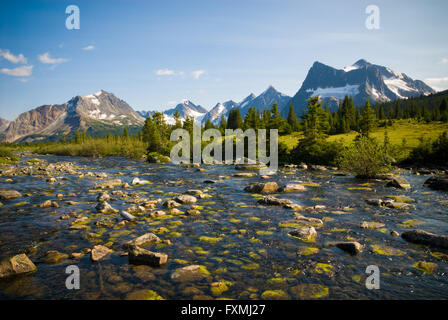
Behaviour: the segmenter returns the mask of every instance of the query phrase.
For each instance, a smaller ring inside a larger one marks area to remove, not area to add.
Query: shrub
[[[300,143],[291,151],[291,162],[297,164],[302,162],[311,164],[328,165],[337,165],[337,160],[343,147],[342,143],[338,142],[330,142],[323,140],[316,140],[304,139],[298,142]]]
[[[419,163],[424,164],[431,164],[448,165],[448,132],[444,132],[433,142],[429,139],[420,138],[420,144],[412,150],[408,158],[405,162]]]
[[[357,177],[362,178],[371,178],[379,174],[390,172],[391,167],[390,162],[390,157],[383,146],[377,143],[375,139],[364,136],[360,136],[352,145],[343,151],[339,160],[339,164],[342,169],[353,174]]]

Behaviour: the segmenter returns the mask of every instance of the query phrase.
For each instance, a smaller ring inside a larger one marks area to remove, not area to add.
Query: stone
[[[332,246],[333,246],[338,248],[352,255],[355,255],[361,252],[362,252],[363,246],[359,242],[355,241],[348,241],[346,242],[332,242],[327,245]]]
[[[166,264],[168,258],[167,254],[155,252],[150,251],[137,246],[130,246],[128,250],[128,256],[130,264],[144,264],[156,267]]]
[[[196,209],[190,209],[186,211],[186,214],[191,216],[195,216],[200,214],[200,211]]]
[[[91,253],[91,259],[93,262],[97,262],[98,261],[103,260],[109,256],[111,252],[112,251],[108,248],[104,246],[100,245],[97,245],[93,247],[90,253]]]
[[[45,256],[43,260],[44,260],[45,263],[50,264],[57,264],[61,262],[63,260],[69,257],[68,254],[66,254],[59,252],[55,250],[50,250],[52,251],[47,251]]]
[[[161,241],[159,237],[153,233],[147,233],[127,242],[123,245],[123,248],[128,249],[131,247],[138,246],[143,246],[159,242]]]
[[[180,195],[175,198],[176,201],[181,203],[184,204],[195,203],[197,202],[197,198],[193,196],[189,195]]]
[[[132,180],[131,184],[134,185],[139,185],[148,184],[151,183],[147,180],[141,180],[137,177],[136,177]]]
[[[22,197],[22,194],[19,192],[15,190],[11,189],[0,189],[0,199],[5,200],[16,199],[14,198]]]
[[[235,177],[253,177],[254,175],[254,173],[246,172],[239,172],[232,175]]]
[[[293,204],[293,203],[291,200],[287,199],[282,199],[276,198],[272,196],[266,196],[259,200],[258,199],[258,203],[268,205],[272,205],[287,206]]]
[[[405,179],[401,177],[395,176],[394,176],[391,181],[389,181],[386,185],[387,187],[391,187],[403,189],[407,189],[411,188],[411,186],[409,182]]]
[[[313,238],[317,235],[317,233],[314,227],[310,226],[306,227],[304,227],[292,230],[289,233],[291,236],[299,238],[303,240],[309,240]]]
[[[265,183],[262,183],[252,184],[248,186],[244,189],[244,191],[252,193],[263,193],[261,194],[275,193],[279,188],[276,182],[269,182]]]
[[[122,181],[119,179],[113,179],[111,180],[103,181],[101,184],[102,187],[109,188],[114,188],[116,186],[120,186],[122,185]]]
[[[240,164],[236,164],[235,167],[236,170],[258,170],[266,167],[266,165],[261,163],[244,163]]]
[[[178,282],[186,282],[204,280],[202,279],[210,278],[210,274],[206,267],[199,265],[192,265],[177,269],[171,274],[171,279]]]
[[[110,195],[106,192],[101,192],[103,193],[99,193],[96,200],[99,202],[103,202],[110,201]]]
[[[152,217],[157,217],[166,215],[166,212],[162,210],[156,210],[158,211],[151,212],[150,215]]]
[[[36,271],[37,268],[32,261],[28,258],[26,254],[19,254],[12,257],[5,259],[0,262],[0,279],[1,279],[17,275],[30,273]]]
[[[192,195],[198,195],[198,196],[203,194],[203,191],[201,190],[193,189],[189,189],[191,190],[187,190],[185,193],[185,194]]]
[[[416,208],[415,205],[414,205],[407,203],[396,202],[393,200],[387,200],[383,202],[384,206],[388,208],[406,210],[412,210]]]
[[[129,221],[135,220],[136,218],[136,217],[129,213],[123,210],[121,212],[120,210],[120,215],[125,219]]]
[[[288,184],[284,186],[279,190],[282,192],[301,192],[306,190],[305,186],[304,186],[300,184]]]
[[[169,208],[173,208],[181,206],[181,204],[173,200],[167,200],[163,205],[164,207]]]
[[[397,237],[401,235],[397,232],[397,231],[393,230],[393,232],[392,230],[390,234],[392,235],[390,236]]]
[[[360,226],[361,228],[366,229],[378,229],[384,227],[385,225],[384,223],[376,222],[371,222],[363,221]]]
[[[99,202],[95,208],[96,208],[97,212],[102,213],[115,213],[119,211],[115,209],[107,202],[105,201],[103,202]]]
[[[433,233],[427,232],[423,230],[418,229],[416,230],[407,231],[402,233],[401,237],[405,240],[412,243],[427,245],[440,248],[448,248],[448,236],[435,234]]]
[[[318,171],[325,171],[328,169],[324,166],[320,165],[309,165],[308,168],[309,170]]]
[[[443,176],[445,177],[439,176],[435,176],[431,177],[425,181],[424,186],[428,187],[435,190],[439,190],[448,191],[448,176]]]
[[[366,199],[365,201],[367,204],[375,206],[380,207],[383,205],[383,200],[379,199]]]

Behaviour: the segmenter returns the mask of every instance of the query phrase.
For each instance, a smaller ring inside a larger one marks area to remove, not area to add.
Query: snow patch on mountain
[[[343,87],[334,87],[322,88],[318,87],[317,89],[308,89],[305,91],[311,93],[311,96],[315,96],[319,95],[321,98],[325,98],[332,97],[339,99],[344,99],[345,95],[351,95],[353,96],[358,94],[359,92],[359,85],[347,85]]]

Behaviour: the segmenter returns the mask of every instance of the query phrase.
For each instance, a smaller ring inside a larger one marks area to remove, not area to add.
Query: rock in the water
[[[288,206],[293,204],[293,202],[291,200],[287,199],[282,199],[276,198],[272,196],[266,196],[259,200],[258,199],[258,203],[267,205],[271,205]]]
[[[120,213],[121,216],[125,219],[129,221],[131,221],[135,219],[135,218],[136,217],[131,214],[123,210]]]
[[[352,255],[355,255],[361,252],[362,252],[363,246],[359,242],[353,241],[350,241],[346,242],[334,242],[327,244],[330,246],[334,246]]]
[[[232,175],[235,177],[250,177],[254,176],[255,173],[251,172],[253,173],[249,172],[239,172]]]
[[[19,192],[15,190],[11,189],[0,189],[0,199],[5,200],[14,199],[22,196],[23,195]]]
[[[180,195],[175,198],[176,201],[185,204],[191,203],[195,203],[197,202],[197,198],[193,196],[189,195]]]
[[[112,180],[103,181],[100,185],[106,188],[115,188],[113,187],[122,185],[122,181],[119,179],[114,179]]]
[[[95,262],[98,261],[103,260],[110,255],[111,251],[110,249],[104,246],[100,245],[97,245],[93,247],[91,251],[91,260]]]
[[[328,169],[324,166],[320,165],[309,165],[308,168],[309,170],[320,171],[325,171]]]
[[[0,263],[0,279],[6,278],[11,276],[33,272],[37,270],[37,269],[33,262],[24,254],[19,254],[7,259],[2,260]]]
[[[196,281],[211,277],[210,276],[210,274],[206,267],[199,265],[191,265],[175,270],[171,275],[171,279],[175,281],[182,282]]]
[[[301,192],[306,190],[305,186],[304,186],[300,184],[288,184],[284,186],[279,190],[282,192]]]
[[[411,186],[409,182],[405,179],[401,177],[395,176],[387,183],[387,185],[385,186],[392,187],[403,189],[407,189],[411,188]]]
[[[129,262],[132,264],[144,264],[157,267],[162,265],[166,263],[168,258],[168,254],[154,252],[147,250],[137,246],[129,246],[128,252]]]
[[[145,234],[125,243],[123,246],[125,249],[129,249],[130,247],[137,246],[143,246],[148,245],[152,243],[156,243],[161,241],[159,237],[156,235],[152,233],[147,233]]]
[[[278,191],[279,188],[276,182],[269,182],[265,183],[262,183],[252,184],[248,186],[244,189],[244,191],[254,193],[260,193],[264,194],[273,193],[277,191]]]
[[[442,190],[447,191],[448,189],[448,177],[434,176],[432,177],[431,177],[425,181],[424,185],[432,189],[437,190]]]
[[[198,195],[198,196],[203,194],[202,190],[194,189],[189,189],[191,190],[187,190],[185,193],[185,194],[192,195]]]
[[[383,202],[381,199],[369,199],[365,200],[367,204],[375,206],[380,207],[382,206]]]
[[[96,208],[97,212],[102,213],[115,213],[119,211],[115,209],[109,204],[109,203],[105,201],[106,202],[101,202],[97,204]]]
[[[384,227],[385,225],[384,223],[376,222],[371,222],[363,221],[360,226],[364,229],[378,229]]]
[[[110,199],[110,195],[106,192],[100,192],[102,193],[98,194],[97,199],[98,202],[102,202],[109,201]]]
[[[136,177],[132,180],[131,184],[134,185],[139,185],[148,184],[151,183],[147,180],[141,180],[137,177]]]
[[[317,233],[314,227],[304,227],[296,229],[295,229],[289,232],[290,235],[304,240],[309,240],[316,236],[318,234]]]
[[[418,230],[413,230],[402,233],[401,237],[405,240],[409,242],[420,244],[429,245],[435,247],[444,248],[448,248],[448,236],[434,234],[426,231],[417,229]]]
[[[235,167],[236,170],[256,170],[261,169],[266,167],[266,165],[261,163],[244,163],[242,164],[236,164]]]
[[[407,203],[396,202],[393,200],[387,200],[383,202],[383,205],[388,208],[398,209],[405,210],[410,210],[415,209],[415,205],[414,205]]]
[[[148,155],[147,160],[150,163],[166,163],[171,161],[171,159],[169,157],[154,153]]]

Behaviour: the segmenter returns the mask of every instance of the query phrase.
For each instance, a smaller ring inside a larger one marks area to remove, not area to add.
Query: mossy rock
[[[413,265],[413,267],[425,273],[426,274],[432,274],[436,271],[438,267],[437,264],[430,262],[423,261],[419,261]]]
[[[321,274],[325,274],[329,276],[333,276],[334,274],[334,268],[332,265],[324,263],[317,263],[313,271],[315,273]]]
[[[392,256],[401,256],[404,254],[401,250],[391,247],[390,247],[383,245],[375,244],[371,246],[374,252],[381,255]]]
[[[290,298],[287,293],[286,293],[282,290],[267,290],[262,293],[261,298],[264,300],[289,300]]]
[[[432,252],[431,255],[436,258],[441,260],[448,261],[448,254],[443,253],[439,252]]]
[[[300,248],[298,252],[299,254],[300,255],[305,256],[314,255],[312,254],[317,254],[319,251],[319,249],[314,247],[303,247],[305,248]]]
[[[209,243],[209,244],[213,245],[222,240],[222,238],[220,237],[215,237],[201,236],[199,239],[200,241]]]
[[[329,288],[323,285],[319,284],[301,284],[291,288],[291,292],[297,296],[302,299],[317,299],[321,298],[326,297],[329,295]]]
[[[220,282],[215,282],[211,284],[211,288],[210,289],[212,293],[214,296],[218,296],[222,295],[222,293],[228,290],[228,287],[226,283],[222,281],[218,281]]]
[[[165,300],[164,298],[159,295],[154,291],[153,290],[141,289],[142,290],[138,290],[131,293],[126,296],[126,300]]]

